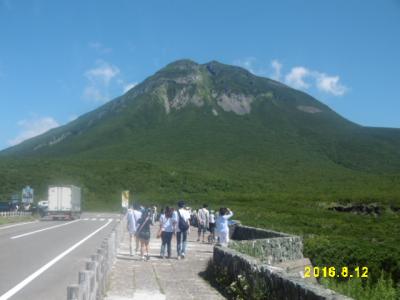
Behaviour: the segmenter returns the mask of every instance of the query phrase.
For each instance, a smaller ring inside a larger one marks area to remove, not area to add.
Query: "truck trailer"
[[[71,185],[68,186],[50,186],[48,190],[48,206],[47,215],[53,219],[68,219],[72,220],[80,217],[81,213],[81,188]]]

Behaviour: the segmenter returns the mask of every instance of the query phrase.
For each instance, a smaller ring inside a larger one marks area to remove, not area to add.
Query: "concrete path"
[[[124,238],[119,250],[116,261],[112,269],[110,284],[106,299],[109,300],[123,300],[127,299],[144,300],[158,300],[205,299],[210,300],[225,299],[221,294],[209,285],[209,283],[199,276],[199,273],[205,270],[208,260],[212,257],[213,251],[212,245],[206,243],[196,242],[197,236],[197,228],[192,227],[188,238],[188,242],[186,252],[186,258],[182,260],[177,260],[176,253],[176,241],[175,236],[172,241],[172,259],[159,259],[161,240],[155,237],[158,229],[158,223],[152,227],[152,233],[150,241],[150,260],[146,261],[142,261],[139,255],[129,256],[129,236],[127,232],[124,233]],[[135,247],[133,240],[133,250]]]

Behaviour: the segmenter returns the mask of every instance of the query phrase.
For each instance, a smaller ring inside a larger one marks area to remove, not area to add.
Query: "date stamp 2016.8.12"
[[[307,265],[304,270],[304,277],[307,278],[313,278],[311,277],[318,278],[363,278],[368,279],[368,267],[348,267],[346,266],[338,268],[331,266],[330,267],[326,266],[318,266],[312,267]]]

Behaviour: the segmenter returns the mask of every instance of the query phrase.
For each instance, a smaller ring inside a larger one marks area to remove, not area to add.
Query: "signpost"
[[[22,203],[25,205],[29,205],[29,204],[33,203],[34,197],[34,190],[30,186],[26,186],[22,191]]]
[[[122,200],[121,204],[122,208],[128,209],[129,205],[129,191],[127,190],[128,191],[123,191],[122,194]]]

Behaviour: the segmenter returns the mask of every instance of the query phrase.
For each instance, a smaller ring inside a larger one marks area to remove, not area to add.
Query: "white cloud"
[[[120,72],[119,68],[102,60],[100,60],[96,62],[97,65],[98,66],[85,72],[85,75],[90,81],[95,83],[100,82],[104,84],[104,85],[108,85],[113,78],[117,76]]]
[[[293,67],[289,73],[285,76],[285,83],[297,89],[306,89],[310,87],[310,84],[305,81],[306,77],[310,76],[311,73],[307,68],[299,66],[301,67]]]
[[[272,76],[273,79],[279,81],[281,77],[281,74],[282,64],[276,59],[271,62],[271,65],[274,70],[274,72]]]
[[[347,91],[348,90],[346,86],[342,85],[339,81],[340,81],[340,77],[338,76],[330,76],[324,73],[315,72],[316,84],[317,88],[321,91],[332,94],[332,95],[336,96],[340,96],[344,95]]]
[[[123,93],[125,93],[137,85],[137,82],[131,82],[133,83],[128,83],[123,86]]]
[[[44,117],[40,118],[38,117],[34,117],[29,119],[20,120],[17,124],[20,129],[19,134],[15,138],[10,140],[7,142],[9,146],[13,146],[18,144],[25,140],[26,140],[41,134],[51,129],[59,126],[58,122],[54,118],[50,117]]]
[[[341,96],[345,94],[348,90],[348,88],[340,82],[340,77],[336,75],[337,76],[332,76],[325,73],[313,70],[308,69],[302,66],[292,68],[290,72],[285,76],[285,83],[297,89],[302,89],[306,90],[312,86],[315,86],[319,91],[336,96]],[[304,80],[308,77],[311,82],[312,80],[312,84]]]
[[[89,42],[89,47],[93,49],[94,49],[101,54],[107,54],[112,52],[112,48],[107,47],[102,44],[103,43],[97,42],[91,42],[90,44]]]
[[[106,102],[109,98],[109,87],[112,80],[117,79],[120,74],[120,71],[118,67],[107,62],[102,60],[98,60],[95,67],[86,71],[84,74],[88,81],[88,83],[84,89],[83,95],[84,99],[91,101],[98,102]]]
[[[335,96],[343,96],[349,89],[340,82],[340,76],[335,75],[333,76],[316,70],[312,70],[304,66],[296,66],[290,69],[289,73],[283,74],[283,64],[277,59],[272,60],[269,66],[264,67],[255,57],[250,56],[243,59],[236,59],[233,63],[246,69],[256,75],[265,75],[269,73],[272,79],[283,82],[296,89],[307,90],[311,88],[315,88],[322,92]]]

